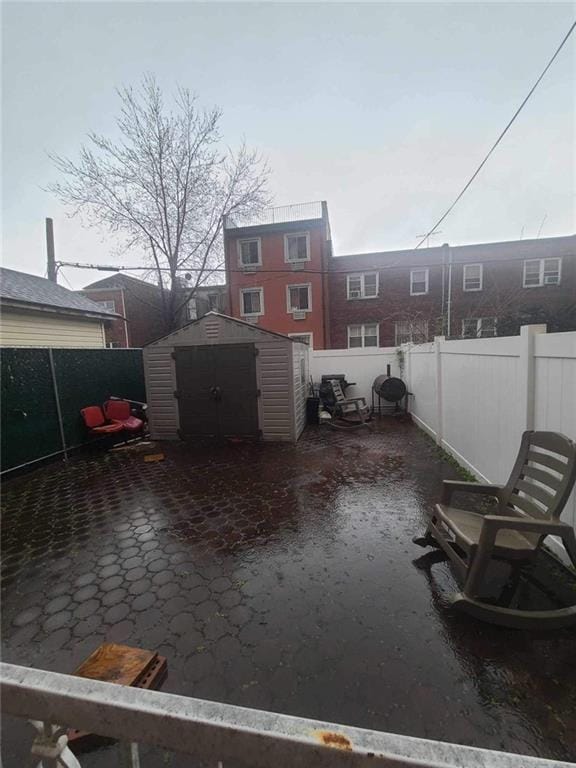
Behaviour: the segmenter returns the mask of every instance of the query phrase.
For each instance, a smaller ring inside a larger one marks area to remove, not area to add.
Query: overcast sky
[[[165,91],[179,83],[197,92],[203,104],[223,108],[223,134],[230,145],[243,137],[268,158],[272,170],[271,189],[276,205],[327,199],[336,254],[412,247],[448,206],[518,106],[572,23],[572,3],[197,4],[193,3],[3,3],[3,265],[43,275],[45,271],[44,217],[53,216],[58,259],[109,263],[114,241],[67,218],[65,209],[42,187],[57,178],[47,152],[75,156],[88,131],[114,134],[118,104],[115,86],[137,83],[144,72],[154,73]],[[574,233],[574,81],[576,40],[573,36],[500,147],[431,244],[460,244],[536,237],[543,220],[542,237]],[[102,275],[67,269],[62,282],[77,288]]]

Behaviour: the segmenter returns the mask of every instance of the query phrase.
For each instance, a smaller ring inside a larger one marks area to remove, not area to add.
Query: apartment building
[[[237,221],[229,216],[224,223],[225,257],[229,307],[231,315],[262,328],[300,338],[316,349],[323,349],[328,345],[329,299],[327,270],[331,252],[331,236],[326,202],[314,202],[269,209],[255,220]]]
[[[414,250],[380,252],[333,257],[329,261],[330,326],[329,346],[333,348],[393,346],[406,342],[423,343],[438,335],[452,337],[475,337],[516,334],[521,323],[546,322],[551,331],[576,330],[576,236],[461,246],[445,246]]]
[[[81,293],[107,311],[114,312],[122,316],[107,325],[106,332],[106,346],[112,348],[141,347],[165,334],[161,292],[158,286],[123,273],[114,274],[85,286]]]
[[[202,317],[210,311],[215,311],[224,314],[229,314],[228,293],[228,287],[224,284],[217,284],[215,285],[204,285],[197,287],[187,306],[187,319],[192,320],[198,319]]]
[[[122,316],[108,323],[106,327],[106,346],[111,348],[122,347],[140,347],[165,335],[166,329],[162,300],[162,292],[158,286],[123,273],[117,273],[88,285],[80,292],[108,312],[115,312]],[[228,314],[228,294],[226,285],[200,285],[181,311],[180,325],[201,317],[212,310]],[[182,291],[189,290],[187,284],[183,282]]]

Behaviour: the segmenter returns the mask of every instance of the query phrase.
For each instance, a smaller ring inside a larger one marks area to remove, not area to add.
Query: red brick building
[[[427,249],[358,254],[331,258],[329,285],[330,298],[329,343],[330,348],[393,346],[407,341],[424,342],[439,334],[454,338],[516,334],[521,323],[546,322],[550,330],[576,330],[576,236],[450,247],[446,245]]]
[[[106,330],[107,347],[140,347],[163,336],[170,330],[166,328],[162,307],[162,293],[158,286],[122,273],[118,273],[95,282],[85,287],[81,293],[106,309],[117,312],[123,317],[108,324]],[[181,324],[200,317],[212,310],[228,314],[228,302],[227,287],[223,285],[204,285],[199,287],[182,312]]]
[[[229,218],[225,223],[224,234],[226,273],[231,315],[269,330],[303,338],[317,350],[328,346],[329,305],[328,298],[328,266],[331,253],[331,237],[326,202],[316,202],[270,209],[254,222],[236,222]]]
[[[125,274],[115,274],[84,287],[81,293],[103,307],[122,315],[122,319],[114,320],[106,330],[106,341],[108,347],[141,347],[165,334],[165,330],[162,309],[161,292],[157,286]]]

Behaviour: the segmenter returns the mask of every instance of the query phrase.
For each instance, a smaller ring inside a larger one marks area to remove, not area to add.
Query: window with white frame
[[[208,305],[210,310],[218,311],[220,307],[220,294],[216,293],[211,293],[213,294],[208,294]]]
[[[548,258],[544,259],[524,260],[523,287],[527,288],[534,287],[540,287],[546,285],[556,285],[560,283],[561,273],[561,258]]]
[[[304,233],[286,234],[284,239],[285,249],[285,262],[297,262],[308,261],[310,258],[310,244],[309,233]]]
[[[347,276],[347,299],[359,299],[374,298],[378,296],[379,282],[379,276],[377,272],[372,273],[365,273]]]
[[[493,337],[497,335],[497,318],[493,317],[486,318],[466,318],[462,320],[462,338],[472,338]]]
[[[465,264],[463,268],[463,290],[467,292],[472,291],[478,291],[482,290],[483,284],[483,264]]]
[[[397,321],[395,324],[395,340],[396,346],[407,343],[420,344],[428,342],[428,320],[421,320],[409,320]]]
[[[258,316],[264,314],[264,301],[263,288],[241,289],[241,312],[242,316]]]
[[[410,295],[420,295],[427,294],[429,289],[429,269],[413,269],[410,273]]]
[[[115,300],[99,300],[95,302],[105,310],[112,312],[116,312]]]
[[[287,312],[304,311],[310,311],[312,307],[311,284],[300,284],[298,285],[291,285],[287,286]]]
[[[289,337],[296,341],[307,344],[313,349],[313,333],[300,333],[298,334],[288,334]]]
[[[246,267],[257,266],[261,265],[261,238],[254,238],[252,239],[246,239],[238,240],[238,254],[240,266]]]
[[[379,343],[379,331],[378,324],[374,324],[348,325],[348,348],[378,347]]]

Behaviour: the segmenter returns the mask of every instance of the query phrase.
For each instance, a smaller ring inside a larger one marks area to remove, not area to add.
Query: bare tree
[[[172,111],[166,107],[161,91],[154,78],[149,76],[144,78],[138,91],[126,86],[118,91],[122,107],[117,122],[120,137],[117,141],[90,132],[88,145],[82,145],[78,161],[52,155],[55,166],[66,176],[65,180],[48,187],[89,225],[104,227],[110,232],[124,236],[125,249],[136,249],[144,254],[161,290],[163,311],[167,333],[179,325],[183,308],[196,291],[223,264],[222,229],[224,218],[232,214],[241,217],[257,213],[269,204],[266,188],[268,167],[258,154],[242,144],[237,151],[222,147],[219,126],[222,113],[217,107],[206,111],[198,107],[196,97],[183,87],[177,90]],[[193,278],[186,283],[181,277],[187,271]]]
[[[488,273],[486,276],[484,290],[474,297],[475,301],[468,301],[465,309],[460,305],[458,314],[459,320],[484,318],[495,319],[496,336],[518,335],[521,325],[537,323],[545,323],[548,327],[549,332],[569,331],[576,327],[576,301],[572,299],[557,299],[553,302],[542,302],[539,296],[526,291],[521,285],[513,283],[509,280],[501,280],[498,276]]]

